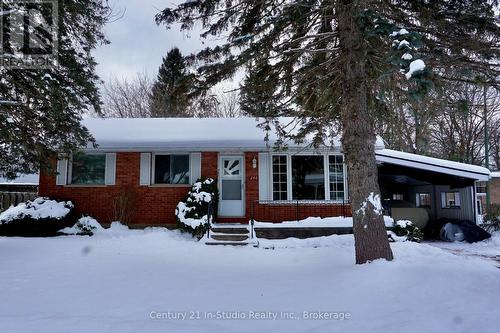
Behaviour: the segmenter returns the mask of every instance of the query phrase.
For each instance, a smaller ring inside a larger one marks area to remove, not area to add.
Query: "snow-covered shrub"
[[[71,227],[67,227],[59,231],[62,233],[70,235],[87,235],[92,236],[96,231],[100,231],[105,229],[99,224],[99,222],[93,218],[89,216],[83,216],[78,220],[76,224]]]
[[[406,241],[420,242],[422,241],[424,236],[422,231],[418,227],[414,226],[412,222],[407,220],[399,220],[394,223],[393,230],[392,230],[396,236],[401,237],[406,237]]]
[[[202,178],[195,182],[184,200],[178,203],[175,213],[178,224],[180,229],[189,232],[194,236],[201,237],[209,227],[208,218],[209,202],[212,206],[212,214],[216,214],[218,202],[219,194],[216,181],[211,178]]]
[[[72,213],[74,205],[69,201],[58,201],[40,197],[32,201],[21,203],[16,206],[12,206],[8,209],[0,214],[0,235],[9,236],[54,236],[58,234],[58,230],[70,226],[74,223]]]

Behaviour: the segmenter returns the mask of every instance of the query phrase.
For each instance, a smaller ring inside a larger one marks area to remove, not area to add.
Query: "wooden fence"
[[[35,199],[37,197],[37,193],[35,192],[0,192],[0,212],[1,212],[7,209],[12,205],[16,205],[22,202]]]

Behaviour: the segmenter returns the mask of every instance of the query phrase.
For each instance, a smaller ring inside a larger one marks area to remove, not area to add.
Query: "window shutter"
[[[193,183],[197,181],[201,176],[201,153],[191,153],[190,156],[190,183]]]
[[[140,160],[140,185],[146,186],[150,185],[151,181],[151,153],[141,153]]]
[[[57,168],[56,185],[67,185],[67,181],[68,159],[57,160]]]
[[[105,177],[105,185],[115,185],[116,173],[116,153],[106,153]]]
[[[259,175],[258,173],[259,187],[259,200],[270,200],[269,191],[270,186],[269,181],[269,153],[259,153],[258,158],[258,169]]]
[[[447,207],[446,198],[446,194],[445,192],[441,192],[441,206],[442,208],[446,208]]]

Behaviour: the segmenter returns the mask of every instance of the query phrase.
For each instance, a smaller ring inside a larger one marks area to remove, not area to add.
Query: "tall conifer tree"
[[[187,64],[178,48],[173,48],[168,52],[166,57],[164,57],[158,73],[157,79],[152,88],[152,105],[151,115],[154,117],[179,117],[188,116],[193,82],[192,78],[187,69]]]
[[[388,243],[380,207],[380,194],[375,156],[375,141],[374,122],[378,103],[384,102],[384,93],[396,87],[403,88],[413,98],[418,98],[432,87],[433,81],[450,79],[446,72],[450,68],[464,72],[464,80],[471,80],[466,74],[471,70],[480,74],[485,81],[493,82],[498,75],[499,37],[497,0],[292,0],[288,1],[266,0],[257,1],[243,0],[194,0],[162,11],[157,17],[157,22],[169,25],[180,21],[182,29],[191,29],[199,22],[203,28],[202,37],[227,36],[220,45],[206,48],[193,56],[206,85],[213,85],[234,75],[238,69],[245,68],[249,78],[242,94],[248,101],[258,101],[255,92],[267,99],[267,110],[249,108],[245,111],[272,118],[282,115],[291,115],[303,119],[303,136],[312,131],[321,141],[325,139],[325,129],[334,120],[340,120],[342,127],[342,143],[349,175],[350,196],[354,221],[354,231],[357,264],[381,258],[391,260],[393,255]]]
[[[105,0],[80,1],[74,0],[56,1],[57,7],[42,7],[40,15],[49,21],[53,14],[53,10],[57,12],[56,37],[57,42],[55,50],[58,60],[45,68],[33,67],[23,69],[3,63],[0,66],[0,176],[15,177],[17,173],[28,173],[38,171],[39,167],[48,167],[51,160],[59,154],[65,155],[87,144],[91,138],[87,130],[80,125],[81,115],[88,111],[100,112],[101,105],[97,85],[99,81],[95,71],[96,63],[90,51],[102,43],[107,43],[102,28],[112,13]],[[4,60],[12,53],[10,40],[15,40],[14,32],[23,31],[23,21],[12,19],[13,14],[28,12],[29,2],[3,0],[0,10],[0,22],[4,39],[0,51],[0,55]],[[42,40],[48,36],[41,32],[37,37]]]

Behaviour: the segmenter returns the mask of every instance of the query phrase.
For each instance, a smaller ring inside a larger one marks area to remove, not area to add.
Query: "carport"
[[[407,219],[423,227],[429,234],[435,229],[440,227],[438,221],[443,218],[463,220],[469,220],[477,223],[477,216],[475,182],[480,181],[488,181],[490,172],[486,168],[477,166],[386,149],[375,152],[379,168],[379,182],[381,190],[383,203],[387,213],[397,219]]]

